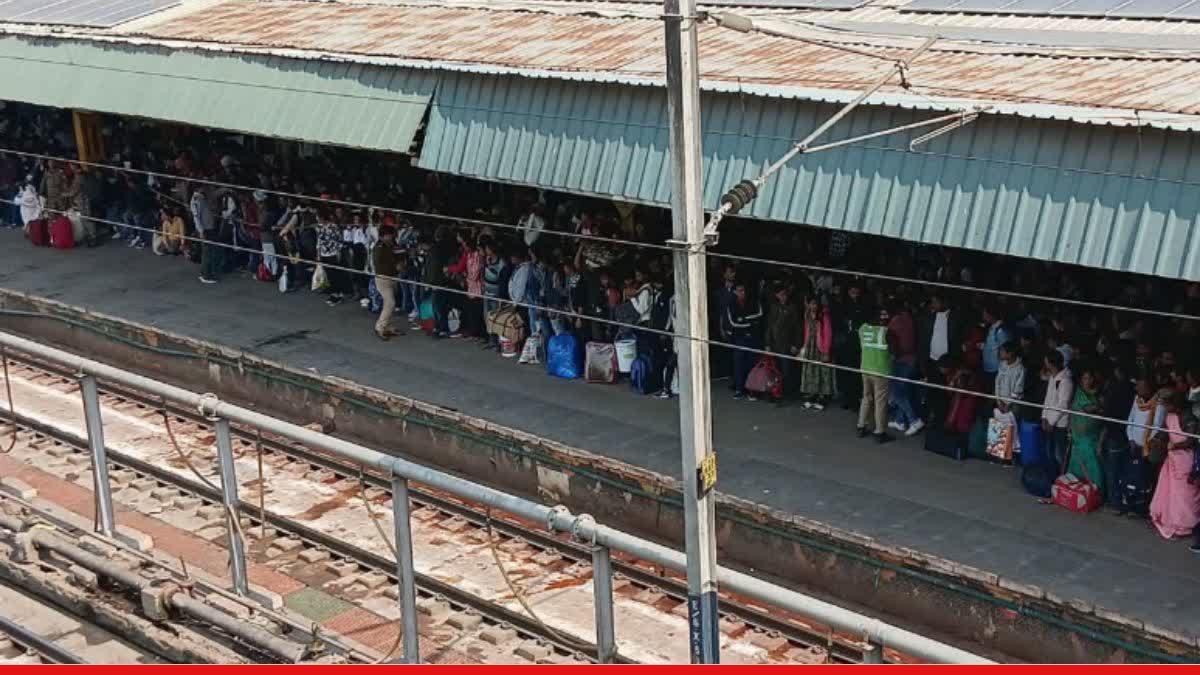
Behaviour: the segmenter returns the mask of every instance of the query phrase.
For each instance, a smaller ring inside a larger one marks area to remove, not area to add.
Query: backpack
[[[613,319],[624,327],[636,326],[640,318],[640,314],[634,306],[631,300],[627,300],[616,306]]]
[[[1142,515],[1147,515],[1153,489],[1150,486],[1150,468],[1146,459],[1139,454],[1126,453],[1118,472],[1117,486],[1119,502],[1121,510]]]
[[[659,382],[661,375],[655,368],[650,355],[641,353],[633,362],[630,372],[630,383],[634,390],[643,395],[648,395],[660,389]]]
[[[665,330],[670,319],[671,313],[671,303],[673,298],[672,294],[665,292],[659,292],[652,305],[650,316],[650,327],[657,330]]]
[[[1053,463],[1043,463],[1031,464],[1023,467],[1021,474],[1021,481],[1024,488],[1031,495],[1044,499],[1051,498],[1053,485],[1057,477],[1057,471]]]

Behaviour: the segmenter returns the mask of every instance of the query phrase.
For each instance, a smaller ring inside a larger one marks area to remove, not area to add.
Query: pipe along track
[[[720,615],[766,633],[781,635],[797,647],[826,649],[830,663],[862,663],[866,644],[796,622],[723,596]],[[410,485],[410,499],[416,505],[461,518],[477,528],[490,527],[500,537],[524,541],[539,549],[553,551],[574,562],[590,563],[591,554],[588,546],[492,516],[463,503],[433,493],[417,485]],[[418,594],[440,596],[457,606],[471,609],[493,622],[511,625],[521,633],[544,640],[571,654],[585,651],[578,642],[564,640],[562,635],[526,614],[485,601],[437,579],[418,573],[416,577]],[[346,543],[284,517],[260,511],[259,506],[242,499],[239,508],[247,519],[266,524],[387,576],[392,583],[396,582],[394,561]],[[270,453],[281,453],[290,458],[330,471],[340,478],[362,479],[366,486],[390,493],[391,480],[292,443],[260,435],[236,424],[230,426],[235,439],[245,447],[260,443],[265,457]],[[166,470],[109,448],[107,452],[111,462],[193,494],[219,505],[223,495],[196,481],[182,478]],[[629,562],[615,558],[611,561],[616,578],[625,578],[636,587],[653,589],[681,602],[687,602],[686,583]],[[102,404],[132,404],[147,410],[163,410],[163,402],[125,388],[101,382]],[[21,426],[87,452],[87,442],[40,421],[17,416]],[[174,420],[207,430],[212,427],[195,411],[168,404],[164,411]],[[72,381],[73,372],[25,357],[10,360],[10,365],[22,366]],[[595,646],[588,643],[586,657],[593,659]],[[616,662],[631,662],[617,653]]]

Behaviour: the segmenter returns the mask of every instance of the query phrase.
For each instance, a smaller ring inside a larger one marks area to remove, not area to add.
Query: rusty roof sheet
[[[650,18],[600,16],[578,13],[587,9],[536,12],[425,4],[399,5],[284,0],[202,0],[197,4],[107,35],[230,49],[270,49],[311,57],[396,59],[408,65],[516,73],[545,77],[660,84],[664,70],[661,22]],[[939,43],[911,67],[908,90],[892,84],[867,102],[918,108],[956,109],[971,105],[991,105],[996,112],[1101,123],[1138,124],[1200,129],[1200,79],[1200,50],[1147,53],[1089,50],[1084,58],[1069,51],[958,43]],[[887,62],[786,39],[728,31],[709,23],[701,25],[701,63],[703,85],[708,89],[832,101],[845,100],[879,76]],[[915,41],[892,37],[854,36],[841,38],[892,57],[903,53]],[[795,16],[879,17],[914,17],[885,7],[872,6],[849,12],[790,13]],[[757,16],[783,24],[790,14],[766,12]],[[791,24],[797,30],[819,30],[810,25]]]

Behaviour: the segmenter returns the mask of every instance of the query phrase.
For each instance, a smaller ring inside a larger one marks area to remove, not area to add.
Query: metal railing
[[[564,506],[548,507],[453,475],[225,402],[212,393],[199,394],[1,331],[0,346],[65,367],[79,377],[95,475],[99,528],[109,537],[116,534],[97,381],[107,381],[198,410],[216,429],[219,467],[229,535],[233,589],[237,594],[249,595],[244,542],[236,522],[238,501],[230,421],[270,433],[310,448],[322,450],[362,468],[383,472],[391,477],[404,662],[419,662],[417,617],[408,482],[413,481],[526,520],[542,523],[552,532],[563,532],[592,545],[597,657],[602,662],[612,661],[616,651],[610,551],[617,550],[665,568],[685,572],[687,560],[682,552],[601,524],[586,514],[573,514]],[[991,663],[983,657],[743,573],[720,566],[717,579],[724,589],[828,626],[832,630],[860,637],[869,645],[867,652],[881,659],[883,646],[930,663]]]

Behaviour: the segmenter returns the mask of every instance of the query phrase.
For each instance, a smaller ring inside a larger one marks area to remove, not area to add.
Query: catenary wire
[[[214,180],[148,170],[119,167],[107,164],[36,153],[0,147],[0,153],[96,168],[109,171],[189,182],[220,188],[249,192],[261,192],[265,194],[311,202],[318,202],[362,210],[374,210],[379,212],[400,214],[414,218],[425,218],[448,221],[460,225],[471,225],[512,230],[520,232],[526,231],[519,226],[464,217],[459,217],[363,203],[326,197],[314,196],[266,188],[260,188]],[[544,234],[610,244],[670,251],[675,250],[669,245],[634,241],[547,229],[541,229],[538,234]]]
[[[860,270],[851,270],[705,250],[705,255],[715,258],[811,271],[933,287],[970,293],[984,293],[1039,302],[1050,302],[1106,310],[1193,321],[1200,321],[1199,316],[1140,307],[1134,307],[1067,298],[1056,298],[1028,293],[882,274]],[[373,205],[257,188],[249,186],[153,171],[115,167],[110,165],[0,147],[0,154],[8,154],[95,167],[106,170],[205,184],[217,187],[248,192],[257,191],[312,202],[325,203],[406,215],[416,218],[428,218],[452,221],[456,223],[523,231],[519,226],[467,218],[458,218],[442,214],[433,214],[379,205]],[[639,242],[543,229],[540,233],[610,244],[616,244],[673,252],[677,249],[668,245],[649,242]],[[155,192],[182,206],[188,206],[164,192]]]
[[[1200,441],[1200,434],[1172,430],[1167,428],[1048,405],[1002,398],[992,394],[888,374],[882,375],[866,371],[860,368],[770,351],[702,337],[581,314],[569,310],[553,309],[531,303],[495,299],[502,305],[537,310],[551,315],[604,324],[673,339],[693,341],[708,345],[833,369],[861,375],[867,375],[906,384],[1031,408],[1155,431],[1182,435]],[[277,253],[272,256],[292,263],[323,267],[353,274],[386,279],[414,287],[468,297],[474,297],[466,290],[402,278],[376,274],[355,268],[299,258]],[[220,247],[225,249],[265,256],[262,250],[224,242],[210,241],[188,235],[171,236],[173,238]],[[100,218],[80,215],[81,218],[117,227],[152,233],[161,233],[159,229],[128,225]],[[68,212],[51,209],[44,210],[66,216]]]
[[[850,269],[844,269],[804,263],[800,263],[733,254],[709,252],[710,257],[735,261],[785,267],[815,272],[867,278],[898,283],[932,287],[964,292],[983,293],[1040,302],[1066,304],[1088,308],[1141,314],[1173,319],[1200,321],[1200,316],[1146,308],[1120,306],[1105,303],[1067,298],[1059,298],[1022,292],[979,287],[932,280],[925,280]]]

